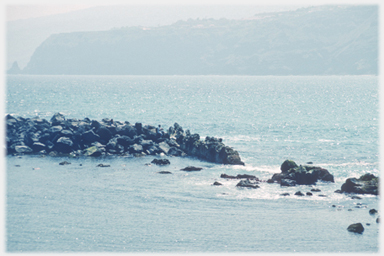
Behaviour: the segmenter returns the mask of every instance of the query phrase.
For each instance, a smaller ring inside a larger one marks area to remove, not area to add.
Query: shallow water
[[[377,252],[379,248],[377,215],[369,215],[369,209],[378,209],[379,196],[362,196],[361,200],[351,199],[349,195],[334,193],[348,177],[358,177],[367,172],[379,175],[378,144],[378,90],[377,77],[243,77],[202,76],[198,77],[171,76],[167,77],[109,76],[7,76],[7,112],[26,117],[38,116],[48,119],[56,112],[63,112],[67,118],[86,118],[100,120],[106,117],[121,121],[139,122],[167,127],[176,122],[193,133],[223,138],[224,143],[239,151],[245,166],[227,166],[204,162],[191,158],[170,158],[171,166],[145,166],[155,157],[129,158],[114,157],[69,159],[60,157],[10,156],[6,157],[7,171],[6,247],[8,252],[85,252],[89,251],[136,252],[327,252]],[[276,184],[261,183],[259,190],[235,188],[237,181],[220,179],[221,172],[231,175],[242,173],[252,174],[265,181],[278,171],[284,159],[291,159],[302,165],[309,161],[330,171],[335,177],[335,183],[319,183],[314,187],[322,189],[311,196],[298,197],[293,195],[296,191],[308,192],[313,186],[302,186],[283,188]],[[366,230],[360,236],[346,231],[349,224],[361,222]],[[201,172],[184,172],[179,170],[189,165],[204,167]],[[100,163],[111,164],[106,168],[95,167]],[[214,181],[220,181],[224,186],[211,186]],[[169,175],[156,173],[162,170],[172,171]],[[65,160],[73,164],[63,166],[58,163]],[[279,195],[286,192],[291,194],[286,197]]]

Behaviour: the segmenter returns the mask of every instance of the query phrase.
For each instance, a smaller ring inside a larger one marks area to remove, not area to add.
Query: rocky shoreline
[[[6,115],[6,154],[37,154],[54,156],[59,155],[68,155],[73,157],[82,156],[100,156],[109,155],[132,156],[138,157],[147,155],[186,156],[196,157],[202,160],[216,163],[234,165],[244,165],[237,151],[230,147],[225,145],[220,138],[208,137],[201,141],[199,134],[191,134],[189,130],[184,131],[182,127],[176,123],[166,131],[159,132],[155,126],[138,123],[132,124],[126,121],[122,122],[106,118],[100,121],[85,118],[81,120],[75,119],[67,119],[62,113],[55,113],[49,121],[38,117],[26,118]]]

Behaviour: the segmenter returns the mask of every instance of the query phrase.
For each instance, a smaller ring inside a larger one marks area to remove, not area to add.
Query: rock
[[[86,143],[90,143],[100,140],[100,136],[94,133],[93,130],[89,130],[89,131],[84,132],[82,136],[84,140]]]
[[[101,122],[87,118],[82,120],[74,119],[66,119],[62,113],[55,113],[50,121],[36,117],[31,118],[15,117],[11,115],[6,115],[6,126],[7,130],[6,143],[6,150],[7,154],[19,153],[36,153],[44,151],[48,152],[57,151],[53,155],[57,153],[70,153],[80,151],[80,153],[72,153],[73,157],[81,155],[81,150],[85,149],[85,155],[109,155],[118,154],[122,156],[129,155],[139,156],[163,154],[173,156],[189,156],[196,157],[202,160],[223,164],[244,165],[237,151],[223,144],[222,138],[207,137],[202,141],[199,134],[191,134],[189,130],[184,131],[177,123],[166,132],[159,139],[155,126],[145,125],[136,122],[134,126],[127,122],[114,121],[108,118],[104,118]],[[94,145],[95,141],[104,145],[104,146]],[[93,145],[100,149],[91,148]]]
[[[271,183],[269,184],[274,183],[276,182],[272,179],[268,179],[267,182],[267,183]]]
[[[175,147],[171,147],[168,152],[167,154],[171,156],[188,156],[180,149]]]
[[[379,212],[375,209],[370,209],[369,212],[369,214],[374,215],[378,213]]]
[[[361,200],[362,198],[358,196],[352,196],[351,199],[356,199]]]
[[[60,137],[57,141],[54,147],[56,151],[64,153],[70,153],[72,150],[73,142],[67,137]]]
[[[282,172],[274,174],[271,179],[273,181],[282,184],[282,186],[306,185],[312,185],[319,181],[334,182],[333,176],[327,170],[320,167],[312,166],[297,166],[297,164],[291,160],[285,160],[281,166]]]
[[[306,192],[307,197],[308,196],[312,196],[313,194],[310,192]]]
[[[252,181],[248,179],[246,180],[242,180],[235,186],[240,187],[253,188],[255,189],[260,187],[257,185],[258,183],[254,181]]]
[[[112,137],[112,133],[111,132],[106,126],[102,125],[98,128],[98,129],[96,133],[99,136],[101,140],[108,142]]]
[[[92,156],[97,157],[102,155],[105,151],[105,149],[95,146],[90,146],[92,147],[89,147],[83,150],[83,155],[88,156]]]
[[[285,160],[281,166],[280,168],[281,172],[285,173],[289,171],[287,170],[291,170],[290,169],[298,167],[296,163],[294,161],[290,160]]]
[[[68,165],[72,163],[65,161],[64,161],[62,162],[60,162],[59,165]]]
[[[349,232],[360,233],[360,234],[363,233],[364,229],[363,225],[360,223],[357,223],[349,225],[347,229]]]
[[[194,171],[199,171],[203,169],[203,168],[191,166],[187,166],[189,167],[186,167],[182,169],[179,169],[183,171],[189,171],[187,172]]]
[[[221,186],[223,184],[221,183],[216,181],[211,185],[217,186]]]
[[[19,145],[21,146],[15,146],[15,151],[18,153],[32,153],[33,151],[30,147],[23,145]]]
[[[110,167],[110,165],[108,165],[100,163],[101,164],[99,164],[95,167]]]
[[[135,144],[131,145],[128,149],[129,153],[133,154],[138,153],[144,152],[143,151],[143,147],[141,145],[137,144]]]
[[[299,196],[304,196],[304,195],[301,191],[297,191],[294,195]]]
[[[361,177],[357,179],[355,178],[348,178],[345,182],[341,187],[341,191],[344,193],[368,194],[378,195],[379,191],[378,192],[379,184],[379,178],[372,174],[368,173],[367,174],[360,176]]]
[[[172,174],[172,172],[166,171],[161,171],[157,173],[161,174]]]
[[[311,189],[312,192],[321,192],[321,190],[319,189],[313,188],[315,189]]]
[[[377,223],[381,222],[380,221],[380,217],[377,217],[376,222]]]
[[[253,175],[243,174],[238,174],[237,176],[233,176],[225,174],[221,174],[220,178],[233,179],[248,179],[253,180],[260,181],[257,177]]]
[[[161,166],[165,165],[169,165],[170,163],[171,162],[167,159],[155,159],[151,161],[151,163]]]
[[[296,186],[296,184],[297,184],[295,180],[287,179],[282,179],[280,182],[280,186]]]
[[[34,142],[32,146],[33,152],[39,152],[43,150],[45,150],[46,146],[45,144],[38,142]]]
[[[50,120],[50,122],[51,122],[53,126],[61,124],[65,121],[65,118],[63,114],[61,113],[55,113]]]
[[[289,196],[291,194],[287,193],[284,193],[279,195],[283,196]]]

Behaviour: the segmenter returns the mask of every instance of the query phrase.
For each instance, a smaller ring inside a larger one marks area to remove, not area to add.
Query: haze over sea
[[[379,252],[379,225],[368,211],[373,208],[378,209],[379,196],[363,195],[361,200],[351,199],[350,195],[334,193],[350,177],[359,177],[368,172],[379,176],[379,97],[377,76],[126,76],[27,76],[7,75],[6,112],[18,116],[50,119],[54,113],[61,112],[68,118],[99,120],[106,118],[133,123],[139,122],[168,128],[176,122],[186,130],[205,136],[223,138],[224,143],[238,151],[246,166],[230,166],[211,163],[192,158],[168,157],[172,165],[163,167],[145,165],[153,160],[153,156],[136,158],[118,157],[68,159],[67,157],[7,156],[6,195],[6,246],[8,252]],[[252,174],[265,181],[280,170],[280,165],[287,159],[291,159],[300,165],[309,162],[327,169],[335,178],[335,183],[319,182],[314,186],[281,187],[277,184],[260,183],[260,189],[241,189],[234,187],[238,181],[221,179],[220,174]],[[348,232],[346,227],[355,222],[363,223],[365,230],[361,235]],[[307,192],[317,187],[322,191],[311,196],[298,197],[293,195],[296,191]],[[204,167],[200,172],[187,173],[178,170],[190,165]],[[110,164],[111,168],[96,168],[99,163]],[[173,175],[159,175],[160,170],[172,171]],[[65,160],[73,164],[65,166],[58,165]],[[211,186],[216,181],[222,182],[224,186]],[[284,197],[279,195],[286,192],[292,195]]]

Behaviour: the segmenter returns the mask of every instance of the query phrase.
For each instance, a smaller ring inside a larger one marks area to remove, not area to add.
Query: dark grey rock
[[[105,164],[101,163],[96,166],[97,167],[110,167],[110,165]]]
[[[20,146],[15,146],[15,151],[18,153],[32,153],[33,151],[30,147],[23,145],[18,145]]]
[[[169,165],[170,163],[171,162],[167,159],[155,159],[151,161],[151,163],[162,166],[165,165]]]
[[[289,180],[295,181],[297,185],[312,185],[319,181],[334,182],[333,176],[327,170],[320,167],[312,166],[297,166],[297,164],[291,160],[285,160],[281,166],[282,172],[274,174],[271,179],[273,181],[281,184],[283,182],[283,186],[293,186],[294,182],[290,182]]]
[[[243,174],[239,174],[235,176],[225,174],[221,174],[220,176],[221,178],[232,179],[248,179],[252,180],[261,181],[257,177],[253,175]]]
[[[375,209],[370,209],[369,212],[369,214],[374,215],[378,213],[379,212]]]
[[[287,179],[283,179],[280,181],[280,185],[283,186],[296,186],[296,184],[297,184],[295,180]]]
[[[369,194],[378,195],[379,191],[379,178],[372,174],[368,173],[367,174],[360,176],[361,177],[357,179],[355,178],[348,178],[345,182],[341,187],[341,191],[345,193],[367,194]]]
[[[60,162],[59,165],[68,165],[72,163],[65,161],[64,161],[62,162]]]
[[[46,145],[42,143],[38,142],[34,142],[32,146],[33,152],[39,152],[46,149]]]
[[[203,168],[191,166],[187,166],[189,167],[186,167],[182,169],[179,170],[190,172],[193,171],[199,171],[203,169]]]
[[[216,181],[211,185],[217,186],[221,186],[223,184],[221,183]]]
[[[297,191],[294,195],[299,196],[304,196],[304,195],[301,191]]]
[[[260,187],[256,181],[252,181],[248,179],[246,180],[241,180],[236,186],[236,187],[240,187],[253,188],[255,189]]]
[[[100,136],[96,134],[95,134],[93,130],[89,130],[89,131],[84,132],[82,136],[84,140],[86,143],[90,143],[100,140]]]
[[[55,113],[50,120],[50,121],[52,124],[52,126],[58,125],[64,123],[65,119],[64,115],[61,113]]]
[[[73,142],[67,137],[60,137],[57,141],[54,147],[56,151],[63,153],[68,153],[72,151]]]
[[[161,171],[157,173],[161,174],[172,174],[172,172],[166,171]]]
[[[296,163],[294,161],[290,160],[285,160],[281,166],[280,168],[281,172],[285,173],[289,171],[287,170],[291,170],[290,169],[298,167]]]
[[[357,223],[349,225],[347,229],[349,232],[360,233],[360,234],[364,232],[364,228],[362,224],[360,223]]]

